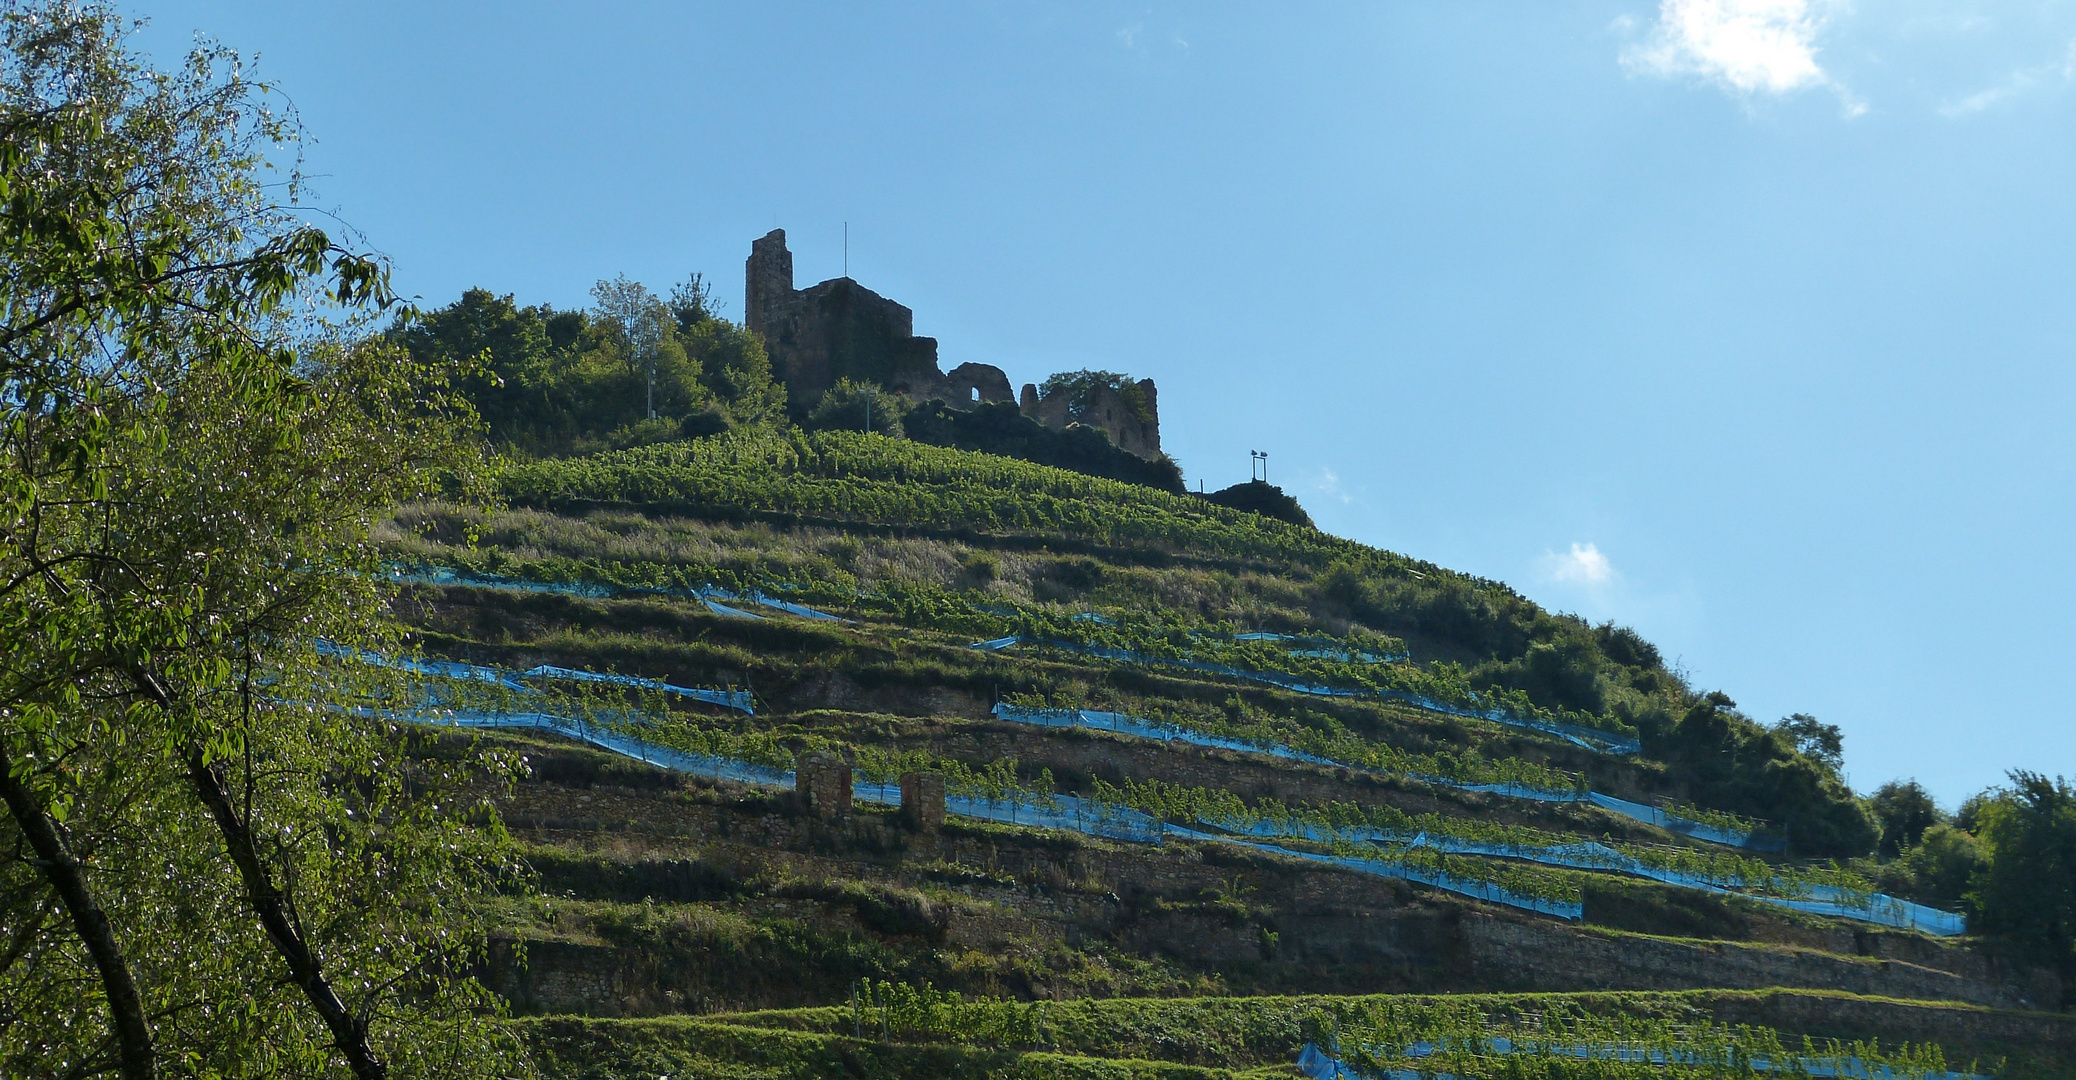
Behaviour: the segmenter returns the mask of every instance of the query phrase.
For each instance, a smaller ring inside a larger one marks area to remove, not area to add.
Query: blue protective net
[[[1581,905],[1525,896],[1493,884],[1385,860],[1327,856],[1177,827],[1131,809],[1063,795],[1022,798],[993,798],[948,793],[946,811],[956,816],[1034,827],[1066,830],[1124,841],[1159,844],[1166,835],[1241,846],[1260,851],[1329,864],[1368,875],[1412,881],[1486,901],[1574,920],[1581,917]],[[682,752],[644,740],[614,728],[540,712],[438,712],[406,715],[398,718],[431,724],[475,728],[529,729],[554,733],[676,772],[762,786],[793,787],[796,775],[791,771],[722,757]],[[901,805],[899,786],[881,781],[854,781],[853,799],[892,807]]]
[[[1055,728],[1079,728],[1251,753],[1390,776],[1403,776],[1436,786],[1540,802],[1586,802],[1693,839],[1757,850],[1782,850],[1782,840],[1690,820],[1654,807],[1588,791],[1569,789],[1547,789],[1514,782],[1475,783],[1418,773],[1392,773],[1337,761],[1275,743],[1222,736],[1112,712],[1085,710],[1035,708],[998,703],[992,714],[1003,720]]]
[[[391,657],[365,650],[345,648],[320,640],[316,645],[322,654],[340,656],[362,663],[420,674],[492,684],[524,694],[539,694],[538,690],[516,680],[523,678],[538,678],[618,685],[658,691],[689,699],[731,708],[754,716],[753,696],[749,691],[680,687],[660,681],[631,676],[542,665],[520,672],[453,661],[407,657]]]
[[[672,589],[605,585],[585,582],[553,583],[484,575],[465,575],[444,567],[419,570],[394,569],[389,573],[390,579],[398,582],[578,596],[589,598],[610,598],[624,596],[657,596],[700,599],[715,613],[761,619],[753,613],[715,603],[719,600],[753,603],[808,619],[848,622],[840,617],[754,590],[745,596],[710,585],[692,589]]]
[[[1249,822],[1207,821],[1203,824],[1243,835],[1300,838],[1322,842],[1343,841],[1376,843],[1435,850],[1441,852],[1508,859],[1582,870],[1620,873],[1673,885],[1802,911],[1945,936],[1966,933],[1965,917],[1878,893],[1853,891],[1835,886],[1798,882],[1776,877],[1765,880],[1708,876],[1652,865],[1616,849],[1592,841],[1547,845],[1524,845],[1367,827],[1324,828],[1300,822],[1261,820]]]
[[[1798,1056],[1775,1059],[1760,1055],[1722,1055],[1720,1059],[1697,1052],[1619,1044],[1523,1045],[1501,1035],[1486,1038],[1482,1051],[1500,1055],[1529,1054],[1562,1056],[1578,1059],[1633,1063],[1661,1070],[1671,1066],[1720,1066],[1727,1077],[1776,1072],[1790,1076],[1847,1080],[1997,1080],[1991,1075],[1952,1071],[1902,1069],[1852,1056]],[[1310,1080],[1466,1080],[1454,1074],[1427,1069],[1390,1067],[1359,1070],[1307,1041],[1295,1062],[1298,1071]],[[1402,1051],[1405,1057],[1418,1059],[1430,1057],[1444,1049],[1433,1042],[1416,1042]]]
[[[1403,702],[1427,711],[1487,721],[1550,735],[1587,750],[1618,755],[1639,755],[1642,745],[1635,737],[1531,717],[1521,717],[1500,709],[1481,710],[1455,705],[1407,691],[1356,689],[1327,686],[1289,673],[1254,671],[1201,661],[1149,656],[1131,650],[1059,640],[1014,636],[973,643],[970,648],[996,652],[1019,644],[1036,644],[1127,663],[1169,666],[1251,680],[1307,695],[1331,697],[1374,697]]]

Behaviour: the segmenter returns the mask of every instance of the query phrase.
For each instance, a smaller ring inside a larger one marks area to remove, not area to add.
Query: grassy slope
[[[519,666],[546,661],[757,690],[759,718],[681,711],[674,724],[794,748],[835,745],[980,767],[1009,757],[1068,792],[1149,779],[1295,803],[1346,802],[1462,821],[1676,848],[1687,842],[1596,810],[1515,803],[1335,769],[1100,735],[1019,728],[986,718],[989,703],[1006,694],[1295,739],[1315,736],[1438,768],[1555,772],[1626,797],[1706,802],[1723,784],[1690,772],[1668,734],[1698,701],[1633,640],[1543,612],[1501,585],[1195,500],[980,455],[833,433],[809,437],[748,435],[518,467],[505,478],[513,508],[491,514],[437,505],[405,509],[384,538],[402,560],[522,578],[675,587],[796,585],[795,596],[855,618],[855,625],[719,618],[686,597],[601,599],[449,587],[408,590],[401,607],[432,651]],[[502,959],[491,974],[522,1011],[628,1016],[835,1003],[857,978],[896,979],[1012,998],[1190,997],[1212,1012],[1269,1008],[1226,994],[1799,986],[1788,1012],[1750,1006],[1743,1019],[1821,1035],[1909,1035],[1908,1009],[1956,1010],[1809,996],[1822,989],[2009,1004],[2041,997],[2036,976],[1968,948],[1605,875],[1577,874],[1589,926],[1566,926],[1407,886],[1181,843],[1155,849],[974,824],[920,835],[878,812],[820,823],[787,797],[706,784],[547,739],[499,737],[531,755],[537,776],[506,801],[507,818],[534,850],[545,897],[514,903],[509,939],[530,944],[527,964]],[[1091,608],[1184,630],[1260,629],[1406,640],[1418,664],[1520,705],[1644,730],[1644,760],[1613,759],[1511,728],[1383,703],[1309,698],[1253,683],[1038,651],[986,656],[963,647],[993,609],[1062,614]],[[538,1030],[564,1075],[1198,1075],[1275,1066],[1279,1054],[1205,1054],[1118,1037],[1000,1051],[936,1043],[881,1045],[815,1029],[805,1013],[714,1022],[544,1021]],[[2066,1035],[2026,1021],[1987,1043],[2056,1062]],[[1138,1001],[1115,1007],[1186,1027],[1182,1006]],[[1634,995],[1623,1008],[1658,1009],[1671,1000]],[[1944,1018],[1922,1030],[1969,1030]]]

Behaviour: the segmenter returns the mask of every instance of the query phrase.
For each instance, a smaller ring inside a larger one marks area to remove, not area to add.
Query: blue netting
[[[624,675],[563,668],[550,665],[540,665],[521,673],[525,677],[537,677],[627,686],[653,690],[707,703],[733,708],[754,715],[753,698],[748,691],[730,691],[681,687],[656,680]]]
[[[1288,642],[1313,647],[1288,650],[1291,655],[1368,664],[1394,663],[1410,660],[1410,653],[1397,653],[1382,655],[1348,649],[1331,639],[1266,632],[1248,632],[1232,635],[1234,641]]]
[[[485,683],[524,693],[536,693],[534,689],[516,681],[513,673],[494,668],[453,661],[407,657],[392,657],[366,650],[340,646],[320,639],[314,643],[320,654],[342,657],[373,666],[425,675]]]
[[[525,729],[546,731],[581,741],[657,766],[688,774],[763,786],[792,786],[795,775],[790,771],[724,757],[680,751],[626,734],[612,727],[546,713],[516,712],[451,711],[447,712],[410,714],[401,718],[429,724],[474,728]]]
[[[1858,892],[1833,886],[1795,882],[1776,877],[1757,882],[1734,876],[1708,876],[1652,865],[1613,848],[1592,841],[1547,845],[1524,845],[1357,826],[1329,829],[1300,822],[1263,820],[1244,822],[1205,820],[1204,824],[1241,835],[1295,837],[1322,842],[1343,841],[1376,843],[1431,849],[1447,853],[1502,858],[1576,869],[1620,873],[1674,885],[1804,911],[1948,937],[1966,933],[1965,917],[1878,893]],[[1767,889],[1784,895],[1753,893],[1751,889]]]
[[[778,599],[759,591],[753,591],[749,597],[752,602],[804,618],[823,621],[846,622],[851,621],[806,606]]]
[[[1322,855],[1172,826],[1136,810],[1063,795],[1022,799],[947,794],[946,811],[957,816],[1035,827],[1069,830],[1112,839],[1159,844],[1168,833],[1202,841],[1224,843],[1336,866],[1359,873],[1417,882],[1477,899],[1576,920],[1581,917],[1580,904],[1523,896],[1493,884],[1385,860]],[[497,713],[464,711],[404,714],[396,718],[444,726],[540,730],[558,734],[674,771],[762,786],[794,787],[794,772],[721,757],[674,750],[605,726],[539,712]],[[865,779],[853,783],[853,799],[889,806],[902,805],[898,785]]]
[[[764,616],[726,605],[709,598],[701,597],[701,601],[712,613],[725,616],[758,620],[763,620]]]
[[[1590,751],[1632,756],[1641,752],[1640,742],[1634,737],[1530,717],[1520,717],[1500,709],[1480,710],[1441,702],[1425,695],[1395,690],[1361,690],[1326,686],[1289,673],[1254,671],[1209,662],[1149,656],[1131,650],[1052,639],[1014,636],[973,643],[970,648],[996,652],[1018,644],[1036,644],[1127,663],[1165,665],[1261,682],[1298,693],[1329,697],[1376,697],[1404,702],[1428,711],[1483,720],[1551,735]]]
[[[1495,883],[1462,877],[1442,871],[1407,864],[1401,860],[1332,855],[1290,849],[1170,825],[1166,827],[1169,834],[1202,841],[1225,843],[1314,862],[1325,863],[1368,875],[1417,882],[1447,891],[1498,904],[1574,920],[1583,918],[1583,903],[1530,896],[1513,891]]]
[[[400,657],[394,658],[364,650],[345,648],[321,640],[317,644],[320,653],[345,657],[363,663],[421,674],[488,683],[526,694],[538,694],[538,690],[519,682],[518,678],[533,677],[629,686],[654,690],[735,709],[754,716],[753,696],[747,691],[689,688],[638,677],[543,665],[517,673],[502,669],[453,661]]]
[[[1156,722],[1119,713],[1084,710],[1033,708],[998,702],[992,715],[1005,720],[1054,728],[1081,728],[1257,754],[1384,775],[1404,776],[1437,786],[1541,802],[1586,802],[1685,836],[1716,843],[1759,850],[1781,850],[1781,840],[1721,828],[1675,815],[1653,807],[1588,791],[1539,788],[1519,783],[1469,783],[1421,773],[1392,773],[1340,762],[1278,744],[1211,734],[1176,725]]]
[[[391,570],[390,579],[399,582],[579,596],[590,598],[611,598],[621,596],[660,596],[700,599],[718,613],[757,618],[753,614],[713,603],[715,599],[754,603],[810,619],[845,622],[849,620],[802,605],[772,597],[760,591],[753,591],[746,597],[712,586],[689,589],[672,589],[605,585],[590,583],[549,583],[502,577],[460,574],[448,568],[440,567],[427,570]]]
[[[1661,1068],[1674,1065],[1721,1065],[1726,1075],[1746,1075],[1752,1072],[1781,1073],[1793,1076],[1845,1080],[1997,1080],[1989,1075],[1952,1071],[1901,1069],[1852,1056],[1836,1057],[1801,1056],[1775,1059],[1762,1055],[1737,1055],[1733,1061],[1699,1053],[1619,1044],[1523,1045],[1503,1036],[1491,1036],[1480,1049],[1490,1054],[1550,1054],[1582,1059],[1633,1063]],[[1307,1041],[1295,1062],[1299,1072],[1311,1080],[1464,1080],[1454,1074],[1415,1068],[1356,1069]],[[1423,1040],[1403,1049],[1406,1058],[1429,1058],[1445,1048]]]

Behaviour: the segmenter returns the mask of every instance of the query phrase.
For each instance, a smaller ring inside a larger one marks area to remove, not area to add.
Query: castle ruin
[[[937,340],[913,335],[913,310],[863,287],[848,277],[828,280],[805,289],[794,289],[793,261],[780,228],[754,241],[746,266],[746,325],[762,336],[776,375],[786,384],[791,413],[804,416],[840,378],[875,384],[917,402],[937,400],[962,411],[983,403],[1017,402],[1023,414],[1056,431],[1076,422],[1103,432],[1118,447],[1148,460],[1161,456],[1156,391],[1150,378],[1134,384],[1139,401],[1131,403],[1109,386],[1097,385],[1070,401],[1065,394],[1042,395],[1037,384],[1025,384],[1020,396],[1013,395],[1007,374],[992,365],[967,362],[946,373],[939,368]]]

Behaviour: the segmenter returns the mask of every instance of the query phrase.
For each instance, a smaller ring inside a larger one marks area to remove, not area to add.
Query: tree
[[[1912,780],[1888,782],[1876,790],[1869,800],[1869,807],[1880,829],[1877,852],[1884,857],[1893,858],[1917,844],[1929,828],[1940,821],[1940,815],[1930,795],[1919,782]]]
[[[1980,930],[2001,936],[2061,968],[2066,987],[2076,975],[2076,792],[2065,779],[2024,771],[2010,772],[2011,786],[1983,802],[1977,811],[1978,837],[1988,867],[1976,875],[1972,898],[1980,917]]]
[[[1836,725],[1824,724],[1811,715],[1797,713],[1783,719],[1774,726],[1774,731],[1787,740],[1788,746],[1837,775],[1843,770],[1843,734]]]
[[[1689,797],[1704,804],[1768,819],[1783,830],[1798,853],[1813,855],[1854,856],[1873,850],[1878,837],[1877,827],[1860,801],[1847,790],[1829,764],[1814,759],[1788,744],[1776,730],[1759,725],[1737,711],[1733,699],[1713,691],[1693,702],[1668,731],[1644,730],[1646,749],[1663,755],[1689,785]]]
[[[831,387],[801,425],[808,430],[848,430],[872,432],[894,438],[905,438],[902,419],[908,410],[908,401],[871,383],[859,383],[844,377]]]
[[[301,179],[265,184],[267,160],[294,145],[296,129],[226,49],[200,48],[177,73],[153,72],[124,47],[125,24],[107,5],[54,2],[0,6],[0,476],[0,804],[0,883],[0,1073],[153,1077],[164,1067],[216,1076],[325,1072],[340,1063],[361,1078],[499,1070],[512,1054],[482,989],[458,974],[484,939],[480,896],[511,864],[507,841],[480,804],[423,798],[463,779],[405,768],[393,757],[406,730],[354,705],[381,701],[381,682],[332,662],[317,641],[384,645],[388,623],[367,529],[390,500],[429,492],[444,470],[463,468],[467,411],[446,389],[445,373],[358,339],[354,311],[390,303],[385,268],[292,214]]]
[[[666,351],[676,349],[674,358],[682,364],[685,359],[681,346],[676,345],[670,308],[641,285],[622,274],[609,281],[601,280],[594,285],[592,292],[599,320],[613,331],[633,366],[645,372],[647,389],[644,419],[656,419],[655,387],[659,363],[665,362]]]

